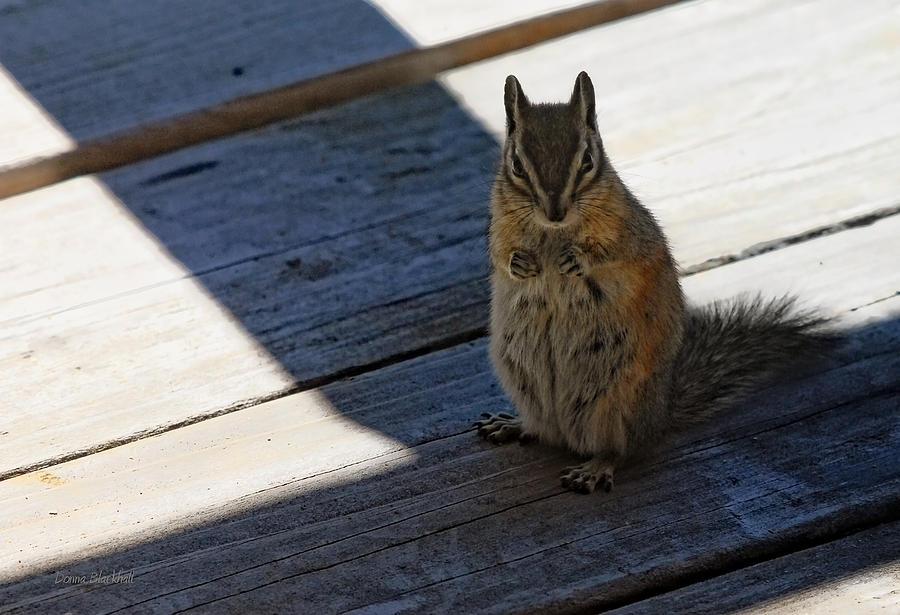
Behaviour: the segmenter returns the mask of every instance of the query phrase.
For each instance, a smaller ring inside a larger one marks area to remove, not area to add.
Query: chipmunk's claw
[[[535,258],[531,255],[527,253],[519,251],[514,251],[511,255],[509,265],[509,272],[512,277],[518,279],[524,279],[537,276],[541,273],[541,269]]]
[[[500,413],[496,415],[485,413],[482,415],[483,419],[475,422],[474,426],[478,427],[478,435],[483,438],[495,444],[504,444],[516,440],[520,440],[524,437],[531,437],[526,434],[523,434],[521,420],[507,413]]]
[[[584,276],[584,269],[580,261],[580,251],[572,245],[561,254],[557,264],[559,272],[564,275],[578,277]]]
[[[583,494],[590,494],[598,487],[606,492],[610,492],[614,484],[613,465],[602,461],[592,460],[581,465],[568,467],[561,472],[561,483],[564,488]]]

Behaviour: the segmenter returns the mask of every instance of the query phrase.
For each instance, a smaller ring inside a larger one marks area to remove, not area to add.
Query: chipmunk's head
[[[507,194],[521,196],[521,202],[531,201],[535,220],[543,226],[562,227],[569,225],[578,217],[578,201],[601,177],[605,160],[597,127],[593,84],[585,71],[578,75],[570,100],[566,103],[550,104],[531,104],[515,76],[508,76],[505,84],[506,138],[498,181],[505,184]]]

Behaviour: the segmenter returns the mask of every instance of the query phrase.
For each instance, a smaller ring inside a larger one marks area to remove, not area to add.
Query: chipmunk
[[[531,104],[514,75],[505,82],[506,138],[492,191],[489,236],[492,289],[490,324],[490,356],[497,376],[516,407],[519,416],[486,414],[477,423],[479,435],[495,443],[536,440],[565,448],[591,460],[562,471],[562,486],[581,493],[612,489],[615,469],[625,460],[643,452],[680,427],[702,420],[729,406],[800,357],[820,356],[837,340],[822,317],[794,310],[794,299],[738,299],[701,308],[686,307],[675,262],[658,222],[621,181],[606,155],[597,126],[594,89],[588,74],[579,73],[569,103]]]

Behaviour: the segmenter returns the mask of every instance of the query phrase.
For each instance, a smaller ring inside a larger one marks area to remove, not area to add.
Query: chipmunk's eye
[[[579,171],[582,175],[586,173],[593,169],[594,165],[591,153],[588,148],[584,153]]]
[[[513,174],[519,177],[525,177],[525,172],[521,161],[517,154],[513,153],[512,156],[512,170]]]

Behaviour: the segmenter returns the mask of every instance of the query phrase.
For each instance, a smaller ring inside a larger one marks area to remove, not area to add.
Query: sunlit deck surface
[[[201,612],[332,612],[898,613],[900,600],[900,9],[894,1],[693,0],[443,74],[438,81],[376,95],[255,131],[0,201],[0,611],[20,613]],[[487,358],[488,270],[485,243],[488,193],[503,127],[502,79],[515,72],[533,100],[565,99],[582,68],[593,76],[605,146],[624,179],[656,214],[669,235],[690,301],[701,303],[746,292],[794,293],[838,319],[847,339],[831,362],[771,386],[719,421],[680,435],[646,460],[620,471],[614,491],[584,496],[563,491],[556,475],[575,458],[542,445],[494,447],[478,439],[471,424],[483,412],[511,411]],[[0,165],[61,151],[80,141],[421,45],[432,44],[564,6],[565,2],[342,0],[246,2],[7,1],[0,1]]]

